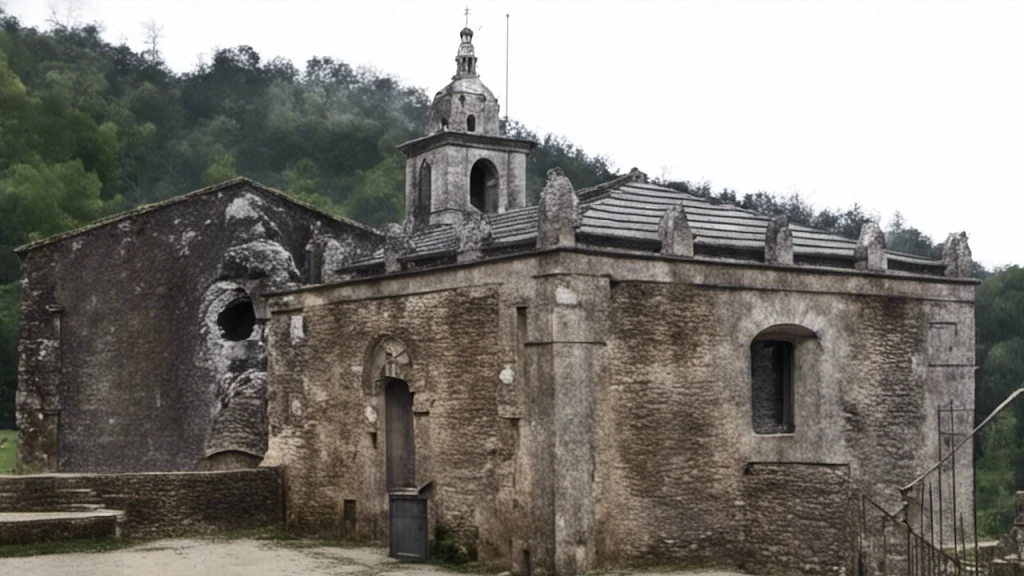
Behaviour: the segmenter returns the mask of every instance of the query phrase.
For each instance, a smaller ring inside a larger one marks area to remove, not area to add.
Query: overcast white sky
[[[587,2],[515,1],[470,2],[480,75],[514,117],[538,133],[553,132],[567,137],[589,153],[606,155],[620,171],[635,166],[651,175],[698,181],[739,191],[798,192],[820,207],[847,207],[856,202],[887,221],[895,210],[938,241],[952,231],[967,230],[976,259],[988,266],[1024,262],[1024,172],[1024,2],[658,1]],[[249,44],[265,57],[283,56],[301,65],[312,55],[331,56],[358,65],[370,65],[434,93],[450,80],[466,1],[349,2],[320,0],[78,0],[80,20],[103,22],[107,39],[142,49],[143,22],[152,19],[162,25],[164,58],[175,71],[186,71],[213,48]],[[65,7],[65,0],[5,0],[6,9],[27,24],[43,26],[50,6]],[[506,13],[511,15],[510,97],[506,105],[504,74]]]

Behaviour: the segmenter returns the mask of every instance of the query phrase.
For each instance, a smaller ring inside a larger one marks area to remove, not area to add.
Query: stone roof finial
[[[877,222],[869,221],[863,224],[855,251],[855,268],[858,270],[883,271],[887,269],[886,243],[884,234]]]
[[[493,235],[491,227],[482,214],[470,212],[465,214],[464,218],[455,228],[455,232],[458,242],[457,262],[468,262],[477,260],[482,257],[482,247],[492,241]]]
[[[414,251],[415,245],[400,224],[390,223],[384,227],[385,239],[383,251],[383,256],[385,267],[385,272],[389,273],[401,271],[402,267],[399,258]]]
[[[572,184],[559,167],[548,170],[546,183],[540,194],[540,198],[537,208],[538,221],[537,236],[537,248],[541,249],[558,246],[575,247],[575,229],[581,222],[578,206],[579,201]]]
[[[946,266],[945,277],[962,278],[972,278],[974,271],[972,253],[968,243],[967,233],[963,232],[950,234],[944,246],[942,259]]]
[[[773,217],[767,226],[765,242],[765,262],[770,264],[787,265],[794,265],[794,259],[792,232],[788,224],[788,218],[783,215]]]
[[[658,234],[661,241],[661,254],[692,258],[694,254],[693,236],[682,204],[678,204],[666,211],[660,220]]]
[[[648,183],[648,178],[647,174],[641,171],[637,167],[633,167],[628,174],[631,176],[631,180],[635,182]]]

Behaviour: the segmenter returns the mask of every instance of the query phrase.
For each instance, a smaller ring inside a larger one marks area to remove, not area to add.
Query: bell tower
[[[498,100],[482,82],[477,72],[477,60],[472,42],[474,32],[466,26],[460,33],[461,40],[456,57],[456,73],[449,84],[435,95],[429,111],[428,135],[400,145],[399,149],[406,157],[406,223],[413,230],[420,230],[432,225],[451,224],[461,221],[467,213],[497,213],[525,205],[525,183],[526,157],[537,143],[527,140],[503,137],[500,132]]]

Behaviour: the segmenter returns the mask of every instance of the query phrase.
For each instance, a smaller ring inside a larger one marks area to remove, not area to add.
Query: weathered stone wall
[[[679,284],[618,283],[612,286],[608,346],[609,376],[598,396],[598,551],[599,559],[615,564],[639,561],[657,563],[683,558],[697,563],[729,563],[740,525],[735,502],[742,499],[742,466],[736,450],[738,436],[749,432],[737,425],[737,412],[748,412],[726,393],[719,372],[724,362],[716,353],[730,337],[719,327],[715,291]],[[746,379],[736,381],[732,386],[741,386]]]
[[[823,278],[816,290],[757,290],[760,273],[735,271],[731,287],[662,282],[621,282],[613,284],[609,343],[609,378],[599,396],[598,491],[598,553],[603,562],[622,563],[676,559],[726,565],[734,558],[745,520],[733,503],[745,500],[741,471],[747,462],[850,463],[853,484],[893,510],[900,504],[898,488],[929,467],[937,457],[935,406],[951,400],[958,406],[973,406],[973,380],[966,371],[972,359],[973,302],[929,296],[930,287],[908,285],[900,293],[871,295],[872,287],[845,294],[848,280]],[[779,325],[798,325],[815,333],[815,338],[796,340],[793,382],[795,431],[791,434],[757,435],[752,426],[750,341],[764,329]],[[935,323],[956,324],[959,336],[947,342],[946,353],[956,356],[953,366],[931,366],[929,358],[937,352],[928,337]]]
[[[414,394],[415,482],[429,499],[433,517],[469,544],[476,543],[482,556],[494,555],[492,548],[509,546],[494,505],[498,488],[497,468],[512,457],[518,421],[501,419],[498,413],[498,383],[508,351],[502,339],[498,289],[494,285],[336,303],[274,314],[271,323],[270,447],[265,462],[285,467],[289,524],[304,530],[347,535],[359,539],[385,539],[387,526],[387,502],[385,485],[386,417],[383,385],[376,374],[371,374],[375,347],[386,336],[392,351],[403,358],[401,374]],[[353,501],[356,511],[355,526],[346,526],[343,516],[346,501]]]
[[[969,284],[650,258],[563,250],[356,281],[278,296],[271,302],[270,399],[271,442],[266,461],[287,468],[289,522],[310,530],[383,540],[386,529],[384,413],[381,392],[372,386],[386,362],[376,360],[375,345],[385,334],[398,340],[392,367],[414,390],[417,486],[426,486],[435,521],[452,526],[466,543],[477,543],[482,557],[523,573],[528,550],[533,574],[572,573],[621,564],[695,563],[736,566],[747,552],[745,532],[749,513],[770,522],[785,499],[801,494],[783,482],[761,508],[745,506],[753,492],[782,479],[782,471],[754,486],[743,470],[749,462],[794,462],[816,466],[790,480],[804,487],[830,466],[848,465],[852,486],[898,504],[898,487],[931,465],[937,440],[934,408],[939,402],[972,403],[973,286]],[[793,337],[794,432],[758,436],[752,426],[750,341],[772,326]],[[829,484],[823,493],[804,495],[809,518],[835,504],[839,489]],[[794,546],[825,563],[833,552],[808,542],[814,531],[793,529]],[[358,509],[356,525],[345,524],[346,500]]]
[[[307,273],[307,246],[316,235],[332,235],[372,245],[372,234],[294,204],[241,181],[233,185],[152,210],[147,210],[26,251],[22,255],[22,342],[17,410],[20,433],[19,461],[23,469],[97,472],[189,470],[208,453],[231,449],[262,455],[266,427],[251,415],[262,410],[266,383],[258,376],[267,369],[261,321],[267,317],[260,296],[264,291],[300,285]],[[217,324],[218,313],[244,291],[252,298],[257,324],[250,335],[236,342],[224,339]],[[211,439],[213,428],[224,433]]]
[[[745,466],[743,478],[741,568],[752,573],[785,575],[792,574],[849,575],[854,573],[857,547],[857,500],[849,476],[849,466],[793,463],[752,463]]]
[[[43,511],[60,511],[67,497],[82,491],[92,491],[92,496],[106,508],[125,512],[123,523],[124,536],[136,538],[159,538],[206,534],[228,530],[252,528],[280,523],[284,517],[281,479],[277,470],[272,468],[218,472],[75,475],[0,476],[0,494],[16,495],[2,501],[0,512]]]

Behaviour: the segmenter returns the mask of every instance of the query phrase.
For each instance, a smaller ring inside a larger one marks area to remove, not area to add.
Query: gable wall
[[[22,264],[22,334],[17,417],[22,440],[18,461],[27,470],[91,471],[97,472],[191,470],[203,455],[221,380],[235,369],[258,368],[266,356],[259,329],[247,341],[222,343],[213,306],[232,287],[243,287],[256,297],[265,289],[295,285],[302,280],[311,223],[319,218],[274,196],[243,186],[203,195],[87,231],[26,252]],[[367,242],[366,234],[323,217],[322,228]],[[229,250],[234,248],[231,266],[223,265]]]

